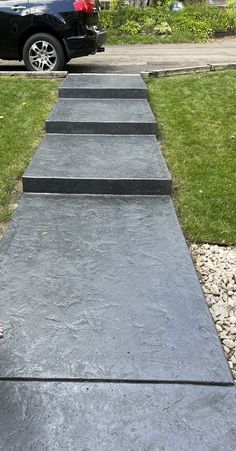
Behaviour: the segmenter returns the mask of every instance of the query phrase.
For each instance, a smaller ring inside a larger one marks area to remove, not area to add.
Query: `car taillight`
[[[78,0],[73,3],[74,10],[78,12],[91,13],[93,13],[96,9],[96,5],[94,0]]]

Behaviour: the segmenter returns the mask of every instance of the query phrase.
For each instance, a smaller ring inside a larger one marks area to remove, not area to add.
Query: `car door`
[[[17,49],[17,41],[20,35],[27,24],[29,11],[29,4],[28,0],[0,0],[0,58],[17,58],[18,54]]]

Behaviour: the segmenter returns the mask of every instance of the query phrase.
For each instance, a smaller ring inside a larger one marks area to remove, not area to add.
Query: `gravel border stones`
[[[202,287],[219,335],[222,341],[223,347],[235,380],[236,382],[236,247],[224,247],[216,245],[202,244],[204,245],[191,244],[190,251],[195,263],[196,268],[202,285]]]

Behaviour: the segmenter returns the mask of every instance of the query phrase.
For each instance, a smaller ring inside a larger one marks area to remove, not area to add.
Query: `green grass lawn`
[[[174,181],[174,198],[180,220],[186,236],[189,240],[200,242],[225,243],[236,244],[236,72],[232,71],[156,79],[148,81],[150,100],[153,110],[156,115],[162,138],[163,150]]]
[[[6,78],[0,80],[0,222],[5,222],[11,217],[11,211],[9,205],[11,194],[17,182],[21,177],[36,149],[44,133],[44,122],[56,99],[57,95],[58,82],[53,80],[32,80],[24,78],[18,78],[14,79]]]

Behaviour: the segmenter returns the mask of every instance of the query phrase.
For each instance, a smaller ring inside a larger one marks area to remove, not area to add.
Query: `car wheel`
[[[26,68],[30,71],[53,71],[63,70],[65,63],[65,54],[62,46],[60,42],[53,36],[49,34],[45,33],[39,33],[30,37],[26,42],[23,49],[23,58]]]

